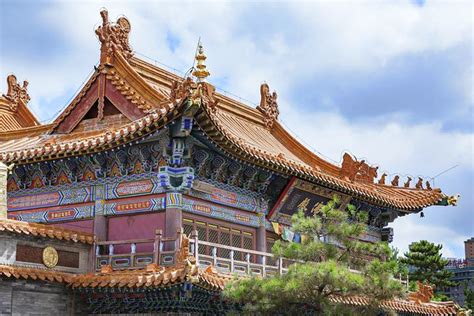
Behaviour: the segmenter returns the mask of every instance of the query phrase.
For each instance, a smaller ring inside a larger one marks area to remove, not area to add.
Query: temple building
[[[84,86],[53,122],[42,125],[28,109],[28,82],[19,83],[14,74],[7,77],[8,91],[0,97],[0,246],[9,249],[9,256],[0,248],[0,293],[9,291],[11,302],[5,313],[13,313],[23,305],[15,291],[23,291],[28,283],[48,287],[45,296],[61,289],[69,304],[58,313],[118,314],[123,313],[176,312],[220,314],[234,307],[219,295],[231,274],[255,274],[265,276],[285,272],[289,264],[282,258],[276,258],[269,252],[277,239],[292,240],[294,236],[290,229],[290,216],[300,208],[311,214],[336,195],[340,197],[342,207],[351,204],[369,213],[368,230],[360,239],[366,242],[393,240],[393,230],[386,226],[398,217],[417,213],[432,205],[456,205],[457,196],[449,196],[423,179],[390,178],[376,167],[345,152],[340,165],[326,161],[301,144],[280,125],[277,94],[265,83],[260,86],[260,104],[254,108],[219,93],[207,80],[210,76],[203,47],[198,47],[195,66],[189,77],[181,77],[136,57],[129,43],[130,23],[124,16],[110,23],[107,11],[102,10],[102,24],[95,30],[101,45],[99,64]],[[396,300],[385,302],[383,308],[405,315],[456,315],[460,309],[452,303],[433,303],[428,300]],[[346,304],[365,304],[362,298],[344,298]],[[7,305],[0,297],[0,308]]]

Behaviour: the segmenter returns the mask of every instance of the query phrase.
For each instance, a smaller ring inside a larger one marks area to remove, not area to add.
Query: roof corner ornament
[[[11,74],[7,77],[7,83],[8,87],[7,94],[2,94],[10,103],[9,107],[11,111],[16,112],[18,108],[20,102],[25,105],[29,102],[30,98],[27,89],[28,85],[28,81],[24,80],[22,86],[18,83],[15,75]]]
[[[415,188],[419,190],[422,190],[423,188],[423,179],[420,177],[418,177],[418,180],[416,184],[415,183]]]
[[[207,77],[211,74],[210,73],[207,69],[205,62],[207,58],[204,52],[202,43],[199,40],[197,53],[195,59],[197,63],[192,73],[197,79],[198,82],[205,82]]]
[[[422,282],[418,281],[417,280],[418,291],[409,294],[409,300],[414,302],[417,304],[425,303],[429,303],[433,297],[434,293],[433,291],[433,287],[427,284],[423,284]]]
[[[100,63],[103,64],[110,63],[114,51],[121,53],[124,58],[128,60],[133,56],[133,52],[129,44],[129,35],[131,28],[130,22],[127,18],[121,17],[117,19],[116,23],[110,23],[108,16],[108,11],[104,8],[100,13],[102,20],[102,25],[97,28],[95,32],[96,33],[101,44],[101,50]]]
[[[372,167],[367,164],[364,160],[359,161],[355,158],[353,158],[350,154],[346,152],[343,156],[343,160],[340,171],[340,177],[347,180],[352,181],[357,181],[365,183],[373,183],[375,178],[377,177],[377,173],[378,167]]]
[[[448,205],[455,206],[457,206],[458,200],[459,200],[461,196],[460,194],[458,194],[448,197],[447,201]]]
[[[397,175],[394,175],[396,176],[392,179],[391,184],[393,186],[397,186],[398,188],[399,184],[399,178],[401,178]]]
[[[460,194],[456,194],[451,196],[443,195],[442,199],[439,201],[437,205],[446,206],[457,206],[459,200],[461,196]]]
[[[387,175],[388,174],[384,173],[381,175],[381,177],[378,182],[378,184],[385,185],[385,183]]]
[[[410,187],[410,183],[412,179],[411,177],[407,176],[407,180],[404,184],[404,188],[408,188]]]
[[[260,105],[256,108],[263,113],[264,117],[264,121],[267,129],[271,129],[278,118],[279,114],[277,99],[277,94],[274,90],[271,94],[270,89],[267,83],[263,83],[260,87],[260,96],[261,94]]]
[[[425,184],[426,184],[426,190],[432,190],[432,188],[430,182],[427,180]]]

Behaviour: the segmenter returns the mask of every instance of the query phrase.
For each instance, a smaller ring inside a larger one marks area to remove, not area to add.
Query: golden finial
[[[195,57],[197,64],[192,74],[197,78],[199,83],[200,82],[205,81],[205,80],[210,74],[206,67],[205,62],[207,58],[204,54],[203,47],[200,41],[198,44],[198,51]]]

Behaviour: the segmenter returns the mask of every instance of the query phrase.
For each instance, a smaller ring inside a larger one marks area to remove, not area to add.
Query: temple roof
[[[108,22],[103,14],[103,24],[96,31],[102,44],[100,65],[82,89],[58,117],[50,124],[38,126],[31,125],[13,130],[0,132],[0,162],[23,164],[96,152],[139,140],[161,128],[184,113],[186,100],[198,100],[199,108],[194,116],[200,129],[208,139],[223,151],[234,158],[289,176],[295,176],[351,195],[359,199],[381,206],[416,212],[425,207],[438,204],[447,198],[439,189],[423,188],[422,178],[418,180],[415,188],[411,187],[409,180],[403,187],[398,185],[398,178],[393,180],[391,185],[385,184],[385,174],[376,182],[377,168],[346,154],[341,165],[331,164],[308,149],[291,136],[278,121],[277,93],[271,93],[267,84],[262,84],[260,106],[254,108],[216,92],[214,87],[204,81],[195,82],[190,79],[185,79],[133,56],[128,44],[129,21],[122,17],[115,23]],[[0,109],[0,120],[7,118]],[[121,36],[109,36],[114,32]]]
[[[31,223],[20,221],[8,219],[2,219],[0,222],[0,232],[6,232],[23,235],[45,238],[69,241],[78,242],[87,244],[91,244],[94,242],[94,238],[92,234],[87,233],[43,224],[35,223]]]

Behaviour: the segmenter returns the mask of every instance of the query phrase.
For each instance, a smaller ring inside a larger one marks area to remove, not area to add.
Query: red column
[[[183,198],[181,193],[170,192],[166,194],[166,202],[165,225],[165,230],[164,237],[176,237],[178,229],[181,229],[182,225],[182,208]]]

